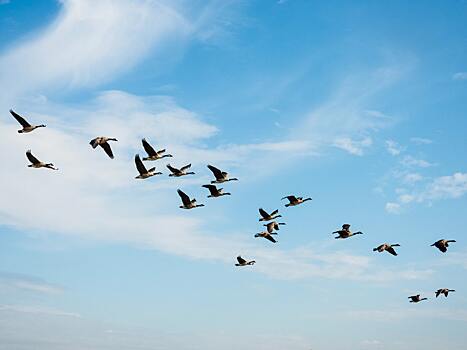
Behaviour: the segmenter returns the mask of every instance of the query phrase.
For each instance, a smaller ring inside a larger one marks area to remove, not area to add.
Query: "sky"
[[[416,1],[406,2],[265,0],[261,1],[107,0],[0,0],[0,298],[0,350],[259,349],[321,350],[368,349],[465,349],[467,342],[467,244],[462,231],[467,207],[467,48],[467,1]],[[166,159],[150,163],[165,174],[137,181],[133,157],[145,154],[140,144],[143,137],[157,148],[167,148],[173,167],[192,163],[193,176],[176,179],[167,176]],[[202,186],[212,179],[206,164],[214,164],[240,180],[221,185],[233,195],[212,199]],[[257,209],[261,207],[269,211],[279,209],[283,223],[275,244],[253,235],[263,229]],[[114,160],[89,146],[90,139],[101,135],[113,137]],[[18,134],[19,125],[9,114],[10,107],[33,123],[48,125],[29,134]],[[60,171],[28,168],[25,153],[29,148],[39,159],[56,164]],[[204,205],[202,209],[180,210],[179,187]],[[346,223],[365,234],[336,241],[332,233]],[[292,194],[314,198],[300,206],[285,209],[282,197]],[[384,242],[400,244],[397,257],[371,250]],[[445,255],[429,245],[441,238],[456,240]],[[237,254],[257,262],[254,266],[235,267]],[[433,296],[438,288],[456,289],[448,298]],[[417,293],[429,299],[412,305],[406,297]]]

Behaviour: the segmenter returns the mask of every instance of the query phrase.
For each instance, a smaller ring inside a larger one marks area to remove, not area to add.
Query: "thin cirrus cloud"
[[[14,273],[0,272],[0,290],[3,289],[13,290],[16,294],[19,291],[23,291],[44,294],[52,294],[50,295],[58,294],[63,292],[63,288],[33,276],[26,275]]]

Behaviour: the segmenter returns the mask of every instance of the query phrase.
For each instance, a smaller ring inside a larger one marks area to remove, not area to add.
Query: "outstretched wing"
[[[32,155],[31,150],[28,150],[26,153],[26,155],[29,161],[33,164],[39,164],[40,162],[36,157]]]
[[[207,188],[211,194],[211,195],[215,195],[217,192],[217,187],[215,185],[211,185],[209,184],[207,185],[202,185],[202,187]]]
[[[173,174],[177,174],[180,173],[180,170],[171,166],[172,165],[168,164],[166,166]]]
[[[108,142],[103,142],[105,143],[101,143],[100,145],[104,150],[108,156],[112,159],[114,158],[114,156],[111,148]]]
[[[191,164],[187,164],[189,165],[186,165],[180,168],[180,169],[182,172],[186,171],[191,168]]]
[[[147,142],[145,138],[142,139],[142,144],[144,149],[148,155],[148,156],[152,157],[153,156],[157,156],[157,153],[151,145]]]
[[[191,204],[191,201],[189,197],[184,192],[179,189],[177,191],[181,199],[183,204],[186,206],[187,206]]]
[[[274,243],[276,243],[276,241],[273,237],[269,235],[265,235],[264,237],[270,241]]]
[[[246,262],[247,261],[240,256],[238,256],[237,259],[238,263],[241,264],[245,264]]]
[[[266,219],[267,218],[269,218],[269,214],[264,210],[265,209],[259,208],[259,212],[262,217]]]
[[[147,172],[147,170],[142,161],[140,158],[139,154],[138,154],[136,155],[135,156],[135,164],[138,171],[141,175],[146,174]]]
[[[31,124],[30,124],[21,116],[15,112],[11,109],[10,108],[10,112],[15,119],[24,127],[31,127]]]
[[[216,178],[217,179],[223,179],[223,175],[221,170],[211,165],[207,165],[207,166],[211,171]]]
[[[277,208],[276,210],[274,210],[271,214],[271,216],[277,215],[279,211]]]
[[[440,289],[435,292],[435,296],[438,297],[441,293],[442,290]]]
[[[290,196],[286,196],[281,199],[281,200],[286,199],[287,199],[291,202],[293,202],[297,201],[297,200],[296,196],[292,195],[288,195]]]
[[[89,143],[94,149],[98,146],[98,141],[97,143],[98,138],[94,138],[96,139],[92,139]]]
[[[393,247],[388,247],[387,249],[386,247],[386,251],[395,256],[397,256],[397,252],[395,251]]]
[[[349,229],[351,225],[349,224],[343,224],[342,227],[343,230],[348,230]]]

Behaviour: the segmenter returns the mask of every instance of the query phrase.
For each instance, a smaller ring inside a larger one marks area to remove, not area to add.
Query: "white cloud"
[[[429,139],[425,138],[417,137],[413,137],[409,140],[414,143],[418,145],[422,145],[431,144],[433,141]]]
[[[0,290],[11,290],[15,293],[18,293],[19,290],[37,293],[46,294],[58,294],[63,292],[62,288],[56,285],[47,282],[41,279],[32,276],[2,272],[0,272]]]
[[[400,154],[402,152],[403,148],[396,142],[392,140],[388,140],[384,143],[386,144],[386,149],[391,155],[396,156]]]
[[[419,182],[423,180],[423,176],[418,173],[408,173],[404,175],[403,180],[405,183],[412,184]]]
[[[353,155],[362,156],[364,152],[364,149],[367,148],[372,145],[372,140],[370,137],[366,137],[361,140],[352,140],[351,138],[345,137],[340,137],[335,139],[334,144],[335,147],[342,149]]]
[[[458,72],[454,74],[453,73],[452,79],[455,80],[467,80],[467,72]]]
[[[426,190],[422,192],[419,196],[421,201],[426,200],[433,200],[453,198],[458,198],[464,195],[467,191],[467,173],[463,173],[457,172],[452,175],[444,176],[436,178],[427,186]]]
[[[396,214],[400,213],[401,207],[401,205],[397,203],[393,202],[388,202],[387,204],[386,202],[385,208],[387,212],[392,214]]]
[[[434,164],[422,159],[419,159],[409,155],[407,155],[401,160],[401,164],[407,167],[418,167],[425,168],[430,167],[436,165]]]

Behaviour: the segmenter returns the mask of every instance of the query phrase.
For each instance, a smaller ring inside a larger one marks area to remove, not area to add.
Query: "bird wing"
[[[292,195],[288,195],[290,196],[286,196],[281,199],[281,200],[286,199],[287,199],[291,202],[293,202],[297,201],[297,200],[296,196]]]
[[[29,161],[33,164],[39,164],[40,162],[36,157],[32,155],[31,150],[28,150],[26,153],[26,155]]]
[[[267,230],[270,234],[271,233],[274,231],[275,222],[271,222],[267,224],[266,225]]]
[[[217,179],[222,179],[223,177],[222,171],[219,169],[211,165],[207,165],[208,169],[209,168],[216,178]]]
[[[142,144],[144,149],[148,155],[149,156],[156,156],[157,154],[157,153],[151,145],[143,138],[142,140]]]
[[[136,155],[135,156],[135,164],[138,171],[141,175],[145,174],[149,173],[148,172],[141,159],[140,158],[139,154],[138,154]]]
[[[111,148],[108,142],[106,142],[98,144],[103,148],[107,155],[112,159],[114,158],[114,156]]]
[[[88,143],[95,149],[98,145],[97,140],[99,139],[97,138],[95,138],[93,139]]]
[[[183,204],[187,206],[187,205],[191,204],[191,201],[188,195],[187,195],[182,191],[179,189],[177,191],[181,199]]]
[[[271,216],[273,216],[277,214],[278,214],[278,209],[274,210],[271,214]]]
[[[213,195],[217,194],[218,191],[216,186],[215,185],[211,185],[209,184],[207,185],[202,185],[202,187],[207,188],[210,192]]]
[[[269,235],[266,235],[263,237],[274,243],[276,243],[276,241],[273,237],[268,234]]]
[[[238,256],[237,259],[238,263],[241,264],[245,264],[246,262],[247,261],[240,256]]]
[[[184,172],[185,171],[191,168],[191,164],[187,164],[189,165],[186,165],[180,168],[180,171]]]
[[[436,298],[437,297],[441,294],[441,290],[437,290],[435,293]]]
[[[180,170],[171,166],[172,165],[168,164],[167,165],[166,167],[174,174],[179,174],[180,172]]]
[[[444,253],[447,252],[447,248],[444,246],[439,244],[438,246],[437,244],[438,249]]]
[[[397,256],[397,252],[395,251],[393,247],[388,247],[387,246],[386,251],[395,256]]]
[[[351,225],[349,224],[343,224],[342,226],[343,230],[348,230],[349,229]]]
[[[15,119],[24,127],[30,127],[31,125],[21,116],[15,112],[11,109],[10,108],[10,112]]]
[[[259,207],[259,212],[262,217],[266,219],[267,217],[268,219],[269,215],[264,209],[260,208]]]

